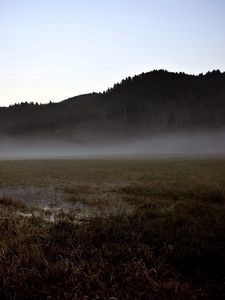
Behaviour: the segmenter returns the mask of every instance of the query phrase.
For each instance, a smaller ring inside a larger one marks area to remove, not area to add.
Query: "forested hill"
[[[0,108],[0,134],[14,136],[51,136],[55,138],[60,138],[79,141],[110,137],[131,137],[185,130],[213,130],[225,127],[225,72],[214,71],[196,76],[182,73],[174,73],[161,70],[141,74],[133,77],[129,77],[116,84],[105,92],[88,94],[71,98],[58,103],[52,103],[41,105],[30,103],[23,103],[5,108]]]

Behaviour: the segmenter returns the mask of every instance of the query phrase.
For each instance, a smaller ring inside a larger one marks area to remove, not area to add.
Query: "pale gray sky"
[[[104,0],[78,0],[40,0],[36,1],[26,0],[0,0],[0,102],[1,106],[23,101],[47,102],[52,101],[59,101],[71,96],[94,91],[102,91],[125,77],[156,69],[166,69],[170,71],[182,71],[195,74],[215,69],[225,70],[225,0],[116,0],[112,1]]]

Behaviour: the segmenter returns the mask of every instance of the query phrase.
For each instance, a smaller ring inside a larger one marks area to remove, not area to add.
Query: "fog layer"
[[[211,132],[185,133],[161,135],[143,138],[138,138],[130,140],[118,141],[115,140],[110,142],[108,140],[94,143],[82,143],[68,142],[56,140],[37,138],[14,138],[7,136],[0,136],[0,159],[20,159],[43,158],[56,158],[83,157],[94,156],[117,155],[135,155],[148,154],[152,155],[159,154],[189,154],[218,153],[225,154],[225,130]]]

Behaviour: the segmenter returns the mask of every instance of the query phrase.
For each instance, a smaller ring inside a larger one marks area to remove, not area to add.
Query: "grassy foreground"
[[[178,158],[122,160],[117,159],[56,161],[0,161],[0,187],[42,186],[54,185],[69,195],[67,200],[71,203],[90,203],[91,207],[117,206],[122,202],[130,209],[111,215],[102,212],[77,222],[75,212],[58,215],[54,222],[50,222],[33,213],[28,217],[17,213],[27,209],[23,203],[2,195],[0,202],[0,299],[7,299],[170,299],[223,299],[225,295],[225,157],[184,158]],[[35,208],[29,207],[29,211],[34,212]]]

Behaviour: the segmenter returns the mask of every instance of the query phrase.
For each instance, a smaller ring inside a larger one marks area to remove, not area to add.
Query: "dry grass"
[[[71,195],[80,195],[84,198],[87,190],[87,198],[93,189],[95,192],[93,198],[96,199],[103,192],[99,188],[99,180],[102,179],[102,190],[115,198],[133,205],[133,211],[112,216],[104,215],[87,219],[80,223],[74,222],[75,216],[68,213],[59,215],[55,222],[47,222],[40,216],[24,217],[15,213],[22,208],[9,199],[1,199],[0,205],[0,299],[158,299],[223,299],[225,295],[225,191],[224,187],[225,171],[225,159],[208,159],[165,160],[117,161],[95,161],[85,162],[83,175],[76,169],[81,163],[73,161],[69,171],[71,175],[76,173],[81,182],[72,182],[70,175],[64,176],[62,188],[68,188]],[[66,174],[65,162],[56,162],[55,168]],[[96,179],[89,175],[88,170],[92,173],[92,167],[96,166]],[[1,172],[10,174],[5,161],[5,169]],[[47,162],[46,167],[51,166],[53,175],[53,162]],[[59,171],[56,182],[62,182]],[[87,178],[87,187],[82,186]],[[33,169],[36,162],[30,162]],[[123,184],[117,184],[117,179]],[[22,165],[17,169],[21,171]]]

